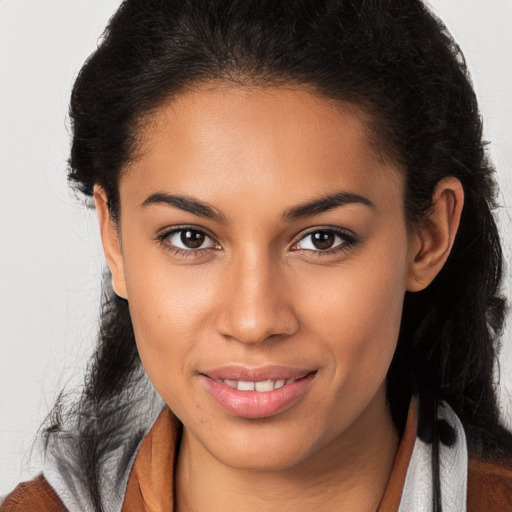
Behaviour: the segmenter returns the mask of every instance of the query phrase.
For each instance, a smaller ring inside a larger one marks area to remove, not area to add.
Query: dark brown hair
[[[500,243],[492,211],[495,204],[494,171],[485,151],[480,114],[462,54],[442,23],[418,0],[125,0],[110,22],[99,46],[81,70],[73,90],[70,112],[73,130],[69,177],[72,184],[88,195],[96,183],[106,189],[112,219],[119,220],[118,176],[136,152],[139,124],[165,100],[199,81],[214,80],[271,86],[284,83],[301,84],[325,96],[356,105],[367,111],[384,152],[405,169],[406,211],[410,223],[419,222],[428,211],[435,186],[443,177],[454,176],[462,182],[466,202],[453,250],[443,270],[425,291],[406,294],[397,350],[388,374],[388,400],[397,429],[402,430],[410,397],[418,394],[420,406],[420,436],[437,450],[440,442],[451,443],[454,434],[448,425],[437,423],[437,406],[444,400],[456,411],[466,429],[470,450],[484,454],[510,450],[510,435],[501,427],[493,378],[497,341],[503,324],[504,300],[498,295],[503,264]],[[105,297],[98,347],[93,359],[82,400],[66,412],[57,405],[46,439],[62,434],[62,413],[75,418],[77,443],[76,461],[99,511],[98,468],[108,456],[113,431],[121,426],[124,408],[131,406],[122,392],[141,372],[127,303],[110,293]],[[439,485],[436,481],[434,502],[440,507]]]

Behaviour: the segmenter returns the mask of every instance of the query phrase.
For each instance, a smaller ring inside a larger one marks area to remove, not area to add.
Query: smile
[[[260,419],[276,415],[290,409],[304,399],[316,376],[316,370],[295,369],[275,366],[250,370],[243,367],[234,366],[212,371],[200,375],[203,387],[210,397],[225,411],[234,416],[251,419]]]

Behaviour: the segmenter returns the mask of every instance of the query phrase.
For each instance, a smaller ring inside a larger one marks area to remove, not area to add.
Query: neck
[[[375,511],[384,493],[396,453],[398,442],[398,435],[385,402],[385,390],[382,389],[367,408],[345,432],[310,456],[292,467],[271,471],[254,471],[229,467],[212,456],[194,436],[184,429],[178,461],[176,486],[178,511],[209,512],[224,512],[229,509],[241,512],[251,512],[263,510],[270,512],[290,512],[298,510],[314,510],[320,512],[338,511],[342,508],[356,512]]]

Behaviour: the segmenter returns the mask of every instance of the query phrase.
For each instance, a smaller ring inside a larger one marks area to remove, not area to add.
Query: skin
[[[450,253],[464,199],[460,182],[448,177],[437,186],[430,215],[422,226],[410,227],[405,221],[403,174],[398,166],[381,158],[371,142],[365,116],[356,108],[326,99],[307,90],[292,87],[256,88],[217,84],[197,87],[166,102],[146,124],[138,158],[124,171],[119,184],[121,207],[120,226],[110,220],[105,192],[97,185],[94,192],[105,252],[117,294],[128,299],[140,356],[151,382],[184,425],[177,470],[178,510],[210,511],[252,511],[340,510],[340,504],[352,511],[375,510],[384,492],[399,439],[386,404],[385,378],[396,346],[405,291],[420,291],[434,279]],[[228,413],[205,392],[199,373],[226,364],[242,364],[252,367],[273,364],[316,369],[315,379],[299,402],[283,412],[263,419],[239,418]],[[341,191],[364,197],[371,205],[355,202],[296,219],[282,219],[285,211],[334,192]],[[164,203],[142,204],[154,193],[177,194],[205,202],[223,214],[223,221],[203,217]],[[209,234],[199,252],[172,252],[180,236],[158,237],[184,224]],[[337,228],[342,234],[331,239],[338,252],[315,248],[309,232]]]

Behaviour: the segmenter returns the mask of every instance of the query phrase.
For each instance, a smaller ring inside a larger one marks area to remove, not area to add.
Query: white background
[[[61,388],[80,384],[86,361],[95,340],[103,260],[94,212],[86,210],[67,188],[66,165],[69,148],[67,108],[72,83],[85,58],[91,53],[108,19],[119,4],[119,0],[0,0],[0,414],[0,496],[39,471],[40,463],[30,452],[37,430]],[[485,121],[485,136],[491,142],[490,151],[497,168],[502,189],[498,214],[504,238],[506,259],[511,262],[512,219],[508,205],[512,206],[512,58],[512,1],[506,0],[432,0],[431,4],[448,26],[464,51],[472,74]],[[501,385],[505,414],[510,425],[512,385],[512,327],[505,332]],[[507,294],[511,297],[512,285],[507,279]]]

